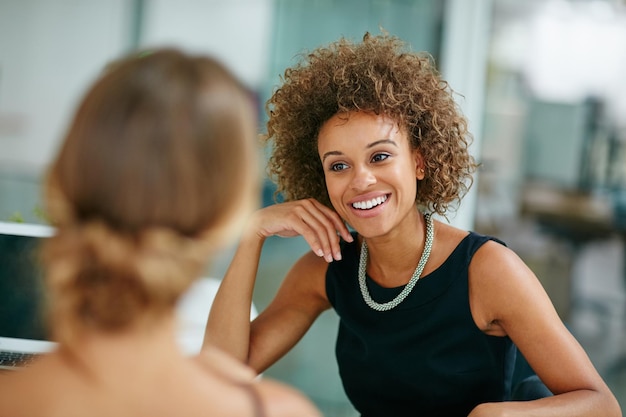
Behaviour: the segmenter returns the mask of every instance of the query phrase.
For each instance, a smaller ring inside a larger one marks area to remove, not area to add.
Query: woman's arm
[[[314,200],[302,200],[266,207],[253,214],[213,302],[206,329],[204,344],[219,347],[252,367],[260,373],[285,353],[299,340],[319,314],[329,307],[325,294],[324,282],[327,263],[340,257],[339,235],[348,240],[352,240],[350,233],[336,213]],[[250,308],[262,247],[266,238],[273,235],[289,237],[302,235],[313,251],[306,254],[291,268],[274,300],[250,325]]]
[[[615,417],[621,416],[619,404],[592,364],[584,350],[563,324],[544,289],[534,274],[513,251],[495,242],[488,242],[476,252],[470,266],[470,302],[475,323],[486,333],[499,336],[508,335],[517,346],[537,375],[555,395],[535,401],[480,404],[470,415],[471,417],[486,416],[565,416],[572,417],[592,416]]]

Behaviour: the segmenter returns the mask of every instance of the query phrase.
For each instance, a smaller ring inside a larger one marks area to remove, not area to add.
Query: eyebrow
[[[381,139],[368,144],[365,149],[369,149],[378,145],[383,144],[390,144],[396,147],[398,147],[397,143],[394,141],[390,139]],[[324,162],[327,157],[330,156],[339,156],[343,155],[343,153],[339,151],[330,151],[325,153],[322,157],[322,162]]]

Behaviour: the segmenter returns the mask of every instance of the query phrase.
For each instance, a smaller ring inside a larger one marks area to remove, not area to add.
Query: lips
[[[386,202],[388,198],[388,194],[364,200],[354,202],[350,205],[355,209],[362,210],[369,210],[382,204]]]

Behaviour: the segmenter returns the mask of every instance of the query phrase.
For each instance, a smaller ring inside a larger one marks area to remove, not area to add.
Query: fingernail
[[[327,254],[329,255],[325,255],[325,260],[329,263],[333,261],[333,258],[331,254]]]
[[[339,261],[343,258],[342,257],[340,252],[336,252],[334,255],[334,259],[337,261]]]
[[[324,255],[323,251],[321,250],[323,249],[319,249],[315,251],[315,252],[318,257],[323,257]]]

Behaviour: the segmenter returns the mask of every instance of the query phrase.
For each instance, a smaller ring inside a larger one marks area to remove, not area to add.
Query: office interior
[[[359,39],[364,33],[386,31],[409,42],[414,50],[430,52],[468,119],[473,138],[471,151],[482,165],[470,191],[457,211],[443,221],[501,238],[525,260],[544,285],[561,317],[581,343],[624,407],[626,403],[626,151],[626,19],[626,0],[315,0],[0,0],[0,221],[46,223],[40,195],[41,178],[60,141],[79,96],[110,60],[130,51],[166,45],[217,56],[242,79],[258,99],[260,126],[265,120],[263,104],[278,83],[283,69],[294,63],[297,55],[341,36]],[[297,386],[317,403],[327,417],[356,416],[341,387],[333,353],[338,318],[331,311],[324,313],[298,345],[264,374]],[[290,264],[308,248],[302,239],[270,238],[264,248],[254,300],[257,311],[267,306]],[[225,248],[206,273],[219,280],[229,262],[233,248]],[[260,204],[273,203],[273,185],[265,179]]]

